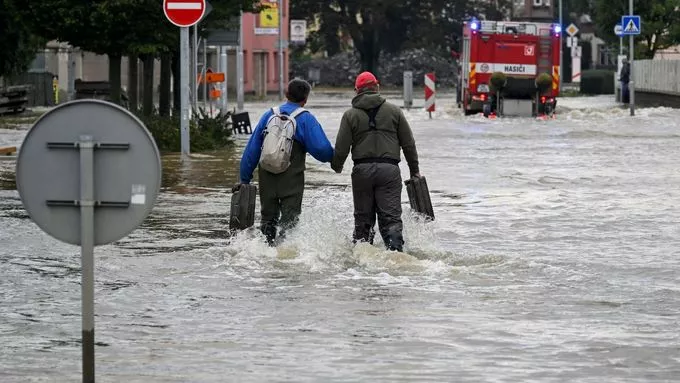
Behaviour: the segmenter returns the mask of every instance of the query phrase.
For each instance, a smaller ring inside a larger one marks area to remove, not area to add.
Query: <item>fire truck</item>
[[[561,28],[559,24],[524,21],[479,21],[474,19],[464,23],[460,65],[458,105],[468,115],[482,112],[487,117],[491,115],[508,116],[553,116],[559,91],[560,40]]]

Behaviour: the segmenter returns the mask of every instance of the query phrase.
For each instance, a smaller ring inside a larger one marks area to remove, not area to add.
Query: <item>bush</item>
[[[491,75],[490,82],[490,88],[492,92],[496,93],[504,88],[507,84],[507,79],[505,74],[501,72],[495,72]]]
[[[190,148],[191,152],[200,152],[219,149],[223,148],[232,144],[232,124],[230,120],[233,112],[228,112],[225,114],[220,113],[213,118],[203,109],[201,107],[197,113],[197,118],[189,123],[190,133]],[[166,117],[161,116],[156,113],[147,116],[140,114],[136,115],[141,120],[152,135],[160,152],[179,152],[181,148],[180,120],[177,116]]]
[[[536,78],[535,82],[539,93],[542,94],[546,93],[547,91],[551,89],[552,85],[552,78],[549,74],[545,73],[542,73]]]
[[[589,95],[610,94],[614,94],[614,80],[615,72],[608,70],[586,70],[581,73],[580,93]]]

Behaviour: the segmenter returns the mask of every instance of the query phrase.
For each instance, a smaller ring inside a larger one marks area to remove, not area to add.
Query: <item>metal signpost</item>
[[[189,122],[190,115],[189,106],[189,95],[190,91],[189,74],[189,32],[188,28],[197,23],[203,16],[206,10],[205,0],[164,0],[163,10],[165,15],[169,21],[180,28],[180,87],[181,91],[180,100],[180,116],[181,150],[182,154],[190,154]]]
[[[633,68],[634,62],[634,36],[641,33],[641,17],[633,14],[633,0],[629,0],[629,11],[630,15],[622,16],[623,35],[627,35],[630,36],[629,56],[630,80],[628,86],[629,86],[630,102],[630,115],[634,116],[635,112],[634,85],[634,72]]]
[[[279,96],[280,100],[284,100],[284,86],[283,81],[284,77],[283,70],[284,72],[283,51],[284,47],[283,36],[283,0],[278,0],[278,19],[279,23],[278,30],[278,37],[279,49],[278,53],[279,69]]]
[[[225,73],[225,80],[222,84],[221,89],[222,92],[220,100],[221,101],[220,108],[222,114],[226,114],[228,109],[228,60],[227,47],[222,45],[219,49],[220,64],[219,68],[220,72]]]
[[[243,12],[241,11],[239,18],[239,32],[237,54],[236,64],[237,68],[237,110],[240,112],[244,110],[244,63],[243,40]]]
[[[572,23],[566,29],[566,31],[569,36],[567,41],[567,45],[570,49],[570,53],[572,60],[572,72],[571,79],[572,83],[579,83],[581,76],[581,50],[578,44],[578,39],[575,35],[579,32],[579,30],[576,25]]]
[[[559,82],[558,87],[560,94],[563,90],[562,86],[563,84],[563,77],[564,69],[563,71],[564,66],[563,61],[563,22],[564,24],[563,17],[563,0],[558,0],[558,6],[559,8],[558,13],[560,32],[559,58],[559,72],[558,76]]]
[[[403,71],[403,84],[404,102],[404,106],[408,111],[413,105],[413,71]]]
[[[93,99],[83,99],[62,104],[43,115],[31,128],[24,139],[17,159],[16,172],[17,188],[24,206],[30,217],[43,231],[60,241],[81,246],[82,280],[82,364],[83,382],[95,382],[94,285],[94,247],[116,241],[126,236],[142,223],[152,209],[161,186],[161,165],[159,152],[151,135],[140,120],[127,110],[110,102]]]
[[[614,28],[614,32],[617,37],[619,37],[619,55],[623,55],[623,35],[624,37],[623,30],[623,26],[619,23],[620,24],[616,24]]]
[[[615,94],[616,102],[622,102],[622,93],[623,89],[616,85],[619,83],[618,79],[620,75],[623,64],[623,58],[625,57],[623,54],[623,28],[620,23],[615,25],[614,30],[615,35],[619,38],[619,53],[617,59],[617,66],[616,77],[614,80],[614,88],[620,90]]]

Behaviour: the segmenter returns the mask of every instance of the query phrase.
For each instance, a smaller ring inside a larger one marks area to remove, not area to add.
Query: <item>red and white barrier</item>
[[[429,113],[431,119],[431,113],[435,111],[435,73],[426,73],[424,78],[425,92],[425,108]]]

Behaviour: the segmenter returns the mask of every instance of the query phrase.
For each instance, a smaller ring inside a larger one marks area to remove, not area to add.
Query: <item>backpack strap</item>
[[[384,99],[380,104],[375,107],[370,109],[366,109],[360,108],[358,108],[362,110],[368,115],[369,121],[369,130],[377,130],[377,124],[375,119],[380,108],[383,104],[385,101]]]
[[[307,110],[301,107],[299,107],[290,114],[290,118],[293,119],[297,118],[296,117],[304,112],[308,111]]]
[[[277,105],[276,107],[273,107],[272,110],[274,114],[275,115],[279,115],[281,114],[280,109]]]

